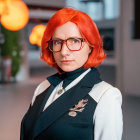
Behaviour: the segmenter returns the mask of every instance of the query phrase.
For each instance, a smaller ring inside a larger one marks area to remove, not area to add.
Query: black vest
[[[91,90],[94,85],[100,82],[101,82],[98,71],[94,68],[92,68],[92,70],[76,85],[67,91],[61,96],[52,103],[46,110],[42,112],[43,109],[47,100],[55,87],[52,85],[41,94],[37,96],[33,105],[29,109],[24,117],[22,121],[21,130],[21,140],[94,140],[94,130],[93,117],[95,109],[97,104],[95,100],[88,94]],[[78,102],[82,100],[83,99],[87,100],[87,104],[86,104],[81,112],[79,111],[74,111],[76,112],[76,116],[74,117],[70,115],[69,116],[70,109],[74,107]]]

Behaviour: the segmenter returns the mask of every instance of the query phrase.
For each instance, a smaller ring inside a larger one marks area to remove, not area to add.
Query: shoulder
[[[44,91],[50,86],[50,82],[49,84],[48,80],[45,80],[41,82],[37,87],[34,92],[34,94],[32,100],[32,105],[34,102],[36,97]]]
[[[103,100],[108,100],[106,101],[113,100],[115,98],[119,98],[120,104],[122,101],[122,96],[120,90],[118,88],[114,87],[108,83],[104,81],[101,82],[95,85],[94,86],[89,94],[94,100],[98,103]]]
[[[122,97],[121,93],[119,89],[103,81],[103,82],[100,83],[96,85],[93,88],[92,92],[90,93],[92,98],[97,102],[97,104],[93,117],[93,122],[95,125],[95,140],[102,139],[106,139],[121,140],[122,135],[123,123],[123,118],[121,104],[122,106]]]
[[[108,115],[109,112],[107,111],[110,111],[110,113],[114,111],[115,111],[116,108],[118,108],[118,110],[121,110],[122,100],[122,95],[119,89],[115,87],[114,87],[108,83],[104,81],[103,81],[99,83],[94,86],[89,94],[93,99],[94,100],[97,102],[97,106],[95,111],[94,118],[99,114],[100,116],[100,114],[104,114]],[[107,114],[105,113],[108,112]]]
[[[97,103],[97,106],[95,110],[94,117],[93,117],[95,121],[95,118],[100,118],[100,114],[102,116],[104,116],[104,118],[109,118],[108,115],[110,114],[117,114],[115,113],[121,114],[122,97],[120,90],[118,88],[114,87],[111,85],[103,81],[99,83],[94,86],[92,90],[89,94]],[[113,115],[110,115],[110,116],[111,117]]]

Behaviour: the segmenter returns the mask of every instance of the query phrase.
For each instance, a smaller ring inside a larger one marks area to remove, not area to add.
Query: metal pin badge
[[[72,108],[68,109],[71,111],[68,113],[69,116],[74,117],[77,115],[77,112],[83,112],[84,109],[88,101],[88,99],[83,99],[79,101],[78,104],[77,104]]]
[[[78,114],[74,111],[70,111],[68,115],[72,117],[74,117]]]
[[[65,88],[64,90],[63,88],[59,90],[58,93],[59,94],[61,94],[65,92]]]

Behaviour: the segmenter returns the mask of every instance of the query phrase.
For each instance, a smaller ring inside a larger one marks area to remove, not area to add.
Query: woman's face
[[[83,66],[86,62],[89,56],[90,51],[91,53],[91,49],[88,45],[86,41],[85,41],[82,43],[83,47],[81,50],[77,51],[72,51],[68,49],[65,42],[63,43],[62,48],[60,52],[53,52],[54,59],[57,64],[63,71],[68,72],[73,71]],[[57,27],[52,37],[52,40],[60,39],[65,40],[69,38],[82,38],[81,34],[80,34],[79,30],[75,24],[71,22],[68,22],[63,25],[58,27]]]

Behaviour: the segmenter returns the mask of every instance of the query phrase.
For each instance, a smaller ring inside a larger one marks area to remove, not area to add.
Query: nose
[[[62,49],[61,50],[61,54],[62,56],[66,56],[70,55],[70,51],[66,45],[66,42],[63,42]]]

